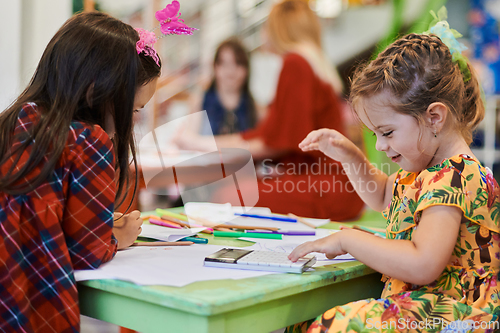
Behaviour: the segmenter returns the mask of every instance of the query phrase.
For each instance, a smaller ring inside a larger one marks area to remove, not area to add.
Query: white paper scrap
[[[202,218],[211,222],[218,223],[234,222],[239,217],[234,214],[237,213],[245,213],[270,215],[272,211],[268,208],[262,207],[245,207],[233,206],[229,203],[223,204],[217,204],[205,202],[189,202],[184,205],[185,213],[189,216]],[[196,221],[190,219],[190,223],[196,224]]]
[[[142,224],[142,233],[138,236],[144,237],[151,238],[163,241],[170,242],[174,242],[181,239],[185,237],[194,235],[207,228],[176,229],[160,226],[148,224]]]
[[[330,219],[326,219],[308,218],[302,218],[303,220],[312,224],[317,228],[321,226],[325,225],[331,222]]]

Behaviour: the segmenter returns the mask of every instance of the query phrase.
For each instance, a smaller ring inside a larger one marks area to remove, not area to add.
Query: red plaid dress
[[[0,332],[80,332],[80,318],[77,289],[73,269],[94,269],[112,258],[116,252],[117,242],[112,233],[115,192],[114,172],[114,158],[111,139],[99,126],[91,126],[72,121],[66,145],[53,174],[33,191],[20,195],[10,195],[0,192]],[[26,104],[20,112],[15,133],[27,132],[39,116],[36,104]],[[27,161],[31,146],[23,154],[16,167],[20,167]],[[5,174],[13,163],[9,162],[0,166],[0,172]],[[40,173],[40,169],[36,168],[28,178]]]

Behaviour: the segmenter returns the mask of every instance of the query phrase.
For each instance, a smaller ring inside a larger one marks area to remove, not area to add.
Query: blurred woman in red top
[[[342,220],[356,218],[364,206],[343,172],[341,165],[314,152],[303,153],[297,146],[311,130],[325,127],[344,132],[340,101],[336,91],[340,92],[342,88],[340,79],[328,61],[322,50],[320,26],[318,19],[305,2],[300,0],[286,0],[274,6],[267,21],[266,31],[273,50],[283,56],[283,64],[274,101],[270,106],[266,116],[255,129],[238,134],[215,136],[218,148],[238,147],[248,149],[257,162],[256,166],[259,174],[259,200],[257,205],[267,207],[277,213],[292,213],[303,216]],[[176,137],[177,144],[182,148],[206,150],[205,142],[198,137],[186,135]],[[214,201],[221,202],[230,202],[235,205],[240,205],[237,198],[226,196],[222,190],[215,194]],[[246,184],[238,184],[242,192]]]

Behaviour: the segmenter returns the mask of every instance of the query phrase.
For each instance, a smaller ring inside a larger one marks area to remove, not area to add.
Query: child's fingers
[[[306,146],[300,147],[302,150],[303,151],[308,151],[319,150],[319,144],[317,143],[312,143]]]
[[[302,257],[312,252],[315,252],[316,245],[315,242],[307,242],[300,245],[293,250],[288,257],[292,262],[295,262]]]
[[[131,225],[132,230],[136,229],[137,230],[142,229],[142,226],[144,221],[140,218],[136,219],[132,218],[133,219],[130,219],[128,223],[132,224]]]
[[[329,141],[330,145],[334,146],[336,147],[341,146],[342,142],[342,140],[334,138],[330,138]]]
[[[136,210],[132,211],[131,213],[127,214],[129,218],[136,220],[134,219],[140,219],[140,213],[141,215],[140,211]]]
[[[113,215],[113,226],[116,227],[121,227],[125,223],[125,219],[121,217],[125,217],[123,215],[123,213],[119,212],[114,212]]]
[[[322,130],[315,130],[311,132],[306,136],[300,144],[299,142],[299,148],[305,147],[309,145],[318,141],[322,134]]]

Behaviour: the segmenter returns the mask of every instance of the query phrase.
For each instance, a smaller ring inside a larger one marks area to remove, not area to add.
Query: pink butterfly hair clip
[[[180,8],[180,3],[176,0],[174,0],[162,10],[157,11],[155,15],[156,19],[160,22],[160,27],[162,34],[167,35],[174,34],[181,35],[179,34],[192,35],[194,30],[199,30],[190,27],[185,24],[183,19],[180,19],[181,13],[179,12]]]
[[[154,47],[154,45],[158,39],[168,35],[176,34],[177,35],[192,35],[194,30],[199,30],[188,26],[187,26],[181,18],[180,8],[180,4],[177,0],[173,0],[171,4],[167,5],[164,9],[157,11],[155,14],[156,19],[160,22],[160,30],[163,36],[157,38],[154,32],[158,27],[150,31],[140,28],[136,28],[140,38],[136,45],[136,49],[139,55],[142,51],[148,56],[152,57],[159,67],[159,57]]]

